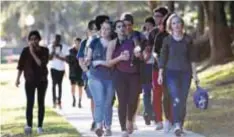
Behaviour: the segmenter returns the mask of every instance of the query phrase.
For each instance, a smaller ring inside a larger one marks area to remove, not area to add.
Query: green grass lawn
[[[207,137],[230,137],[234,135],[234,129],[233,131],[234,123],[233,119],[234,115],[234,62],[230,62],[230,63],[223,65],[212,67],[199,74],[199,77],[201,81],[201,86],[209,90],[210,101],[208,110],[203,111],[195,108],[195,107],[192,101],[192,91],[188,100],[187,113],[187,120],[185,124],[185,127],[190,130],[203,134]],[[194,91],[194,85],[191,90]]]
[[[37,112],[35,107],[33,122],[34,121],[33,127],[34,127],[32,136],[35,137],[39,136],[40,137],[77,137],[81,136],[77,132],[71,125],[67,123],[65,119],[58,115],[50,109],[46,107],[46,112],[44,121],[44,129],[45,131],[43,135],[37,135],[36,131],[37,123]],[[2,137],[9,137],[7,136],[16,137],[24,137],[23,128],[25,124],[26,120],[25,119],[25,108],[23,107],[17,107],[15,108],[7,108],[1,109],[2,122],[1,125],[1,133]]]
[[[194,132],[203,134],[207,137],[232,137],[234,134],[233,126],[234,127],[234,87],[234,62],[227,63],[229,64],[219,66],[211,67],[204,71],[198,74],[201,81],[201,87],[208,89],[210,98],[210,102],[208,110],[203,111],[196,108],[195,107],[192,101],[192,96],[195,89],[193,84],[188,98],[187,115],[185,124],[185,128]],[[14,83],[9,84],[9,79],[6,78],[6,81],[0,81],[1,89],[1,112],[1,133],[2,135],[6,134],[11,135],[16,137],[18,134],[18,137],[23,136],[23,129],[25,122],[24,113],[24,104],[19,104],[18,99],[19,94],[25,94],[16,91],[19,90],[10,85]],[[62,118],[53,112],[51,109],[47,108],[45,122],[44,126],[46,130],[44,135],[41,136],[46,137],[78,137],[79,135],[74,128],[73,128]],[[36,108],[34,114],[34,123],[37,123],[36,114]],[[142,113],[143,108],[141,103],[140,109],[140,113]],[[15,65],[10,67],[15,68]],[[118,104],[116,100],[116,105]],[[4,74],[6,70],[5,68]],[[36,125],[33,126],[36,127]]]
[[[230,137],[234,136],[234,129],[233,131],[234,123],[234,68],[234,61],[224,65],[212,67],[198,74],[201,82],[200,84],[202,88],[208,89],[210,98],[209,107],[207,110],[203,111],[196,108],[193,103],[192,96],[195,90],[195,86],[193,84],[189,95],[187,109],[187,115],[185,124],[185,128],[194,132],[202,134],[208,137]],[[142,114],[143,110],[143,104],[142,100],[139,109],[139,114]]]
[[[26,122],[25,117],[25,94],[23,90],[17,89],[14,85],[14,83],[15,75],[11,75],[15,73],[15,72],[6,69],[3,71],[1,71],[1,79],[2,77],[3,72],[4,73],[4,77],[8,75],[9,75],[9,77],[1,80],[0,85],[1,86],[0,95],[1,101],[0,99],[1,107],[1,136],[4,137],[23,137],[25,136],[23,130],[24,127]],[[44,134],[40,135],[36,135],[37,121],[37,108],[36,104],[37,100],[35,100],[34,114],[33,125],[33,137],[38,137],[36,136],[43,137],[80,137],[80,134],[62,117],[55,113],[52,109],[47,107],[46,110],[44,122]]]

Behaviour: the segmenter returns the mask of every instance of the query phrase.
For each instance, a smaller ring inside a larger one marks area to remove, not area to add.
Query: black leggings
[[[33,111],[34,101],[35,93],[35,89],[37,89],[38,105],[38,127],[42,127],[44,118],[45,107],[44,103],[46,90],[47,88],[48,83],[47,81],[41,82],[32,82],[26,81],[25,83],[25,87],[27,100],[26,117],[27,121],[27,125],[31,127],[32,127],[33,117]]]
[[[64,74],[65,71],[60,71],[53,69],[51,69],[52,83],[52,91],[53,103],[56,103],[56,86],[58,83],[59,92],[58,101],[59,105],[61,103],[62,91],[62,82]]]
[[[117,91],[118,100],[119,104],[118,109],[118,114],[121,127],[121,130],[124,131],[126,130],[126,117],[128,117],[128,120],[132,122],[133,120],[133,116],[134,116],[137,109],[138,100],[141,88],[140,81],[140,75],[138,74],[131,74],[118,71],[116,73],[114,82],[116,91]]]

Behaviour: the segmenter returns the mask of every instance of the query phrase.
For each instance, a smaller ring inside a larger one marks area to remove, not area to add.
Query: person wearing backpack
[[[69,55],[69,51],[67,46],[63,44],[61,44],[61,35],[57,34],[56,33],[55,38],[52,44],[48,46],[49,52],[49,58],[50,60],[49,65],[51,69],[52,85],[52,92],[53,106],[55,109],[57,104],[61,110],[62,108],[61,100],[62,96],[62,85],[63,77],[65,72],[65,68],[66,56]],[[58,85],[58,98],[56,95],[56,85]]]
[[[186,104],[192,77],[197,84],[199,80],[197,76],[195,63],[193,63],[196,59],[196,51],[193,45],[193,41],[191,37],[184,32],[184,22],[182,18],[175,14],[172,14],[167,21],[167,29],[170,34],[163,39],[163,43],[161,51],[161,55],[159,59],[159,71],[158,82],[161,86],[164,80],[169,92],[171,99],[172,105],[173,122],[175,127],[174,132],[176,136],[180,137],[183,133],[183,127],[184,121],[186,114]],[[165,78],[163,75],[164,72]]]
[[[124,23],[126,27],[126,32],[127,38],[133,41],[136,48],[137,46],[140,50],[143,49],[143,45],[145,45],[142,43],[146,41],[146,38],[143,33],[142,33],[138,31],[133,28],[134,26],[134,18],[132,14],[128,13],[123,13],[120,19],[123,20]],[[136,116],[138,113],[140,106],[140,99],[138,99],[137,106],[138,106],[136,112],[134,116],[133,121],[134,130],[137,130],[138,129],[136,123]],[[141,89],[142,88],[138,89],[141,90]],[[129,123],[129,121],[126,122]]]
[[[116,90],[119,104],[118,109],[118,114],[121,128],[122,132],[122,137],[129,137],[129,134],[133,133],[133,128],[134,116],[136,112],[137,108],[137,103],[141,90],[140,80],[139,63],[139,59],[140,55],[139,51],[134,50],[135,48],[134,41],[130,39],[127,38],[126,32],[126,28],[124,22],[125,21],[117,20],[114,25],[115,31],[117,34],[117,38],[111,41],[110,46],[108,46],[107,51],[107,62],[110,66],[114,66],[114,74],[113,79],[114,87]],[[126,123],[128,120],[128,126]]]

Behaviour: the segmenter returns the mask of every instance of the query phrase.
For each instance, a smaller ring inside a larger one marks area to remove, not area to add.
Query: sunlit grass
[[[23,92],[19,89],[13,86],[14,80],[8,81],[10,82],[5,82],[3,79],[1,83],[1,100],[0,98],[1,104],[1,136],[4,137],[25,137],[25,135],[23,130],[26,122],[25,113],[25,96]],[[38,119],[37,121],[38,109],[36,103],[37,102],[35,99],[35,105],[33,115],[33,133],[32,137],[80,137],[80,135],[76,130],[76,129],[69,124],[64,118],[60,116],[51,109],[46,107],[44,123],[43,129],[44,127],[44,134],[40,135],[37,135],[36,131],[37,127]]]
[[[33,122],[34,120],[33,128],[34,126],[33,132],[33,136],[36,137],[38,136],[43,137],[77,137],[81,136],[77,132],[71,125],[67,123],[65,119],[58,115],[50,109],[48,108],[46,108],[46,112],[45,116],[44,129],[45,131],[43,135],[38,135],[36,134],[37,120],[37,108],[35,108],[34,111],[34,117]],[[3,121],[2,119],[1,128],[1,134],[2,136],[6,135],[17,136],[25,136],[23,133],[23,129],[25,125],[25,108],[23,107],[21,108],[15,108],[5,109],[1,109],[2,114],[1,114]]]
[[[17,65],[17,63],[13,63],[11,64],[0,64],[0,70],[3,71],[16,69]]]
[[[230,62],[230,63],[223,65],[212,67],[200,73],[199,74],[201,88],[202,87],[208,90],[210,98],[209,107],[207,110],[201,110],[197,109],[193,103],[193,99],[192,96],[195,90],[194,82],[191,88],[188,100],[187,111],[187,115],[184,127],[187,129],[197,133],[200,133],[207,137],[230,137],[234,135],[234,130],[232,130],[234,126],[234,120],[233,122],[234,112],[234,81],[233,83],[234,77],[234,62]],[[143,105],[141,102],[140,109],[140,115],[143,111]]]
[[[199,74],[199,79],[200,77],[202,87],[208,89],[209,94],[210,98],[209,107],[207,110],[200,110],[196,108],[193,103],[191,93],[188,101],[187,112],[187,119],[185,123],[185,128],[199,133],[203,134],[208,137],[229,137],[234,135],[234,131],[232,129],[234,126],[234,121],[232,120],[234,116],[234,81],[233,83],[234,77],[234,62],[230,62],[230,63],[223,65],[212,67],[205,71]],[[192,91],[195,90],[194,86],[193,84]]]

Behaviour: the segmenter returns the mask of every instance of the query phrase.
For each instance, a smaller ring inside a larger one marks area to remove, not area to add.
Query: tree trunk
[[[234,1],[231,1],[230,4],[229,8],[231,17],[231,28],[234,29]]]
[[[227,27],[228,27],[227,22],[225,10],[225,2],[224,1],[221,1],[217,2],[217,4],[219,6],[217,6],[219,10],[217,12],[219,13],[220,17],[220,19],[218,20],[222,21],[222,24],[226,26]]]
[[[49,24],[48,20],[44,19],[44,32],[45,36],[44,34],[44,40],[45,40],[44,44],[48,45],[50,41],[50,37]]]
[[[157,1],[153,1],[151,0],[147,2],[149,6],[150,10],[150,11],[154,12],[153,11],[157,6]]]
[[[117,3],[117,8],[118,6],[117,11],[117,15],[116,19],[119,19],[124,11],[124,1],[119,1],[115,2]]]
[[[175,9],[174,4],[176,2],[172,1],[168,1],[168,8],[170,12],[174,12]]]
[[[198,2],[198,26],[197,27],[198,33],[196,34],[201,35],[204,33],[205,20],[205,16],[203,15],[205,15],[203,6],[201,2]]]
[[[61,34],[61,31],[59,26],[60,26],[59,22],[60,24],[60,13],[59,12],[55,12],[54,20],[55,22],[55,33],[57,34]]]
[[[50,16],[52,15],[50,14],[47,14],[44,19],[44,40],[45,40],[44,44],[47,45],[50,43],[50,22],[49,22],[51,18]],[[51,11],[51,2],[44,2],[45,4],[45,10],[47,10],[47,13],[50,13]]]
[[[232,53],[231,46],[231,40],[227,24],[225,18],[226,20],[224,9],[224,2],[209,2],[211,1],[207,2],[208,1],[204,2],[203,3],[208,18],[209,34],[211,49],[211,53],[210,60],[212,64],[220,64],[225,63],[226,60],[234,57]]]
[[[101,1],[96,1],[96,6],[95,13],[100,13],[101,7]]]

